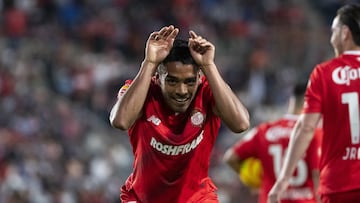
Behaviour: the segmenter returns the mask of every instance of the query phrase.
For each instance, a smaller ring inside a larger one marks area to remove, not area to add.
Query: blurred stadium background
[[[286,103],[293,83],[299,79],[306,79],[315,64],[332,56],[333,52],[329,42],[331,20],[336,10],[346,1],[326,0],[176,0],[0,0],[0,203],[119,203],[119,188],[131,171],[132,157],[126,132],[112,129],[108,121],[109,110],[115,100],[117,91],[125,79],[134,77],[143,58],[146,39],[151,32],[171,23],[180,29],[180,37],[187,37],[190,28],[206,37],[216,45],[216,62],[223,76],[250,110],[252,126],[266,120],[273,119],[285,112]],[[243,186],[236,175],[221,161],[224,151],[239,137],[222,128],[212,158],[210,174],[218,186],[220,203],[256,202],[256,195]]]

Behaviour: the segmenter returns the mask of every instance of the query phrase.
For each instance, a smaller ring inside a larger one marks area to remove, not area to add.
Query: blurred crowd
[[[336,9],[346,1],[240,0],[66,0],[1,0],[0,5],[0,195],[0,203],[119,203],[119,188],[131,171],[132,156],[126,133],[110,127],[108,120],[109,109],[115,101],[118,90],[126,79],[134,77],[144,56],[144,47],[149,33],[171,23],[180,29],[180,38],[188,38],[188,30],[194,30],[212,41],[216,47],[216,62],[222,75],[250,110],[252,127],[262,121],[275,118],[283,113],[292,86],[296,80],[306,79],[315,64],[331,56],[332,50],[329,44],[330,22]],[[222,161],[223,151],[241,135],[232,135],[227,129],[223,127],[213,154],[210,174],[219,188],[219,197],[221,203],[256,202],[256,194],[251,194],[239,181],[236,176]]]

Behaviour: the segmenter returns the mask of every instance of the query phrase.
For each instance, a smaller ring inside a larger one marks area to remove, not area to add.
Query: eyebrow
[[[173,79],[179,81],[180,81],[179,78],[171,75],[167,75],[165,79]],[[188,77],[184,79],[183,80],[183,81],[196,80],[196,76],[192,76],[194,77]]]

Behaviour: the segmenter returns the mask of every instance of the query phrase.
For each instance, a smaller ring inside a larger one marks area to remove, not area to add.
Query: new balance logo
[[[147,118],[147,121],[149,121],[153,123],[153,124],[157,126],[160,125],[161,121],[160,119],[153,115],[151,117]]]

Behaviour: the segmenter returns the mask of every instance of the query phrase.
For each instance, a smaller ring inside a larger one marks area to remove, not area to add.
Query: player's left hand
[[[196,62],[201,68],[214,64],[215,46],[210,42],[201,36],[196,34],[194,31],[190,31],[189,34],[190,36],[189,41],[189,45],[190,51],[192,56]]]

